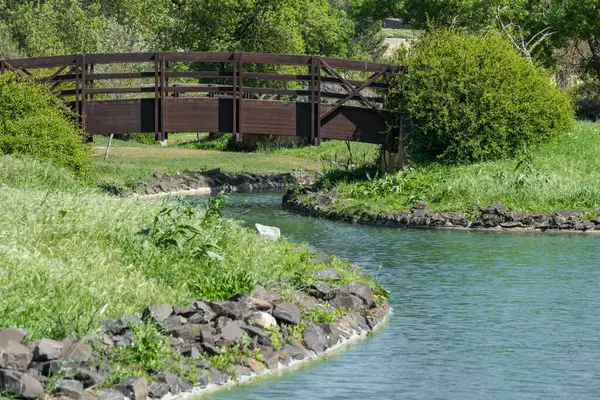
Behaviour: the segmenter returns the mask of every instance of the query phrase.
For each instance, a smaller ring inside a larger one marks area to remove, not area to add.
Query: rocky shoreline
[[[250,192],[260,190],[281,190],[292,185],[303,184],[313,184],[314,176],[303,171],[293,171],[289,173],[274,174],[260,173],[252,173],[232,174],[223,172],[218,168],[212,170],[195,173],[177,173],[173,174],[153,173],[149,178],[137,181],[133,193],[144,196],[150,196],[192,193],[198,194],[207,193],[214,193],[222,191],[229,192]]]
[[[429,209],[425,203],[421,202],[415,203],[410,210],[399,212],[374,212],[352,209],[347,201],[329,193],[316,191],[304,190],[300,192],[304,199],[300,198],[299,193],[295,190],[290,190],[283,196],[282,207],[287,210],[307,215],[356,224],[405,228],[465,230],[476,231],[568,233],[593,234],[600,234],[600,210],[594,213],[577,210],[563,210],[552,213],[527,213],[511,211],[504,205],[500,203],[483,208],[474,204],[468,211],[446,212],[440,212]]]
[[[97,333],[78,340],[67,338],[60,341],[48,339],[28,341],[26,329],[0,329],[0,392],[15,398],[34,399],[44,396],[48,399],[99,399],[114,400],[171,399],[206,394],[323,355],[353,340],[369,334],[386,320],[391,312],[386,298],[374,294],[369,284],[358,282],[340,282],[341,274],[334,268],[325,268],[314,273],[314,282],[292,293],[281,294],[258,285],[251,295],[240,294],[221,302],[194,300],[186,308],[162,304],[148,306],[143,312],[103,322]],[[144,370],[132,361],[124,366],[116,362],[131,352],[139,364],[148,351],[163,341],[168,360],[161,352],[162,367],[153,366]],[[151,340],[139,333],[149,329],[159,335]],[[124,367],[140,373],[134,374],[121,372]]]

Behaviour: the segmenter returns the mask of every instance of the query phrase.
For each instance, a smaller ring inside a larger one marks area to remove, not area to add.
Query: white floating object
[[[265,226],[257,223],[256,222],[255,226],[260,235],[265,238],[276,242],[281,235],[280,229],[276,227]]]

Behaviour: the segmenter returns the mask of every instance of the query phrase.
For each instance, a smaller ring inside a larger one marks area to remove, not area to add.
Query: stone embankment
[[[274,174],[258,173],[231,174],[222,172],[219,168],[209,171],[183,174],[179,173],[172,174],[154,173],[147,179],[137,181],[134,192],[139,195],[159,195],[190,192],[201,193],[207,193],[223,191],[228,192],[248,192],[262,190],[284,189],[289,186],[299,184],[311,184],[315,177],[303,171],[293,171],[289,173]]]
[[[301,198],[293,191],[289,191],[284,195],[282,204],[284,209],[309,215],[358,224],[410,228],[505,231],[520,232],[562,232],[600,234],[600,211],[591,213],[579,210],[564,210],[551,213],[527,213],[511,211],[504,205],[500,203],[483,208],[474,204],[468,211],[448,212],[440,212],[429,209],[425,203],[421,202],[415,203],[410,210],[399,212],[373,212],[353,209],[347,201],[329,193],[305,191]]]
[[[151,305],[142,313],[103,322],[99,333],[82,340],[66,339],[59,341],[47,339],[28,341],[26,329],[0,329],[0,394],[7,394],[14,398],[79,399],[133,400],[181,397],[197,395],[223,387],[321,355],[345,342],[369,333],[388,316],[390,310],[386,300],[374,295],[368,284],[356,282],[341,284],[339,272],[334,267],[315,272],[314,283],[285,297],[258,285],[251,295],[237,295],[226,301],[214,302],[195,300],[185,307],[166,305]],[[111,386],[107,384],[114,372],[111,355],[135,344],[137,339],[134,328],[142,323],[154,325],[167,339],[170,350],[178,356],[173,359],[173,365],[178,364],[178,369],[154,371],[128,377]],[[183,366],[187,373],[177,375]]]

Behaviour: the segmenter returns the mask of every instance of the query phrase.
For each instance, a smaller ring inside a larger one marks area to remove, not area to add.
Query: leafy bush
[[[81,177],[88,177],[91,171],[92,154],[91,148],[82,142],[83,132],[77,128],[67,108],[61,105],[49,92],[44,86],[38,85],[26,79],[20,79],[10,72],[0,76],[0,155],[10,154],[19,155],[30,155],[40,159],[52,160],[58,164],[70,169],[77,175]]]
[[[407,115],[407,146],[413,156],[423,156],[449,163],[460,163],[496,159],[514,155],[524,147],[545,142],[570,128],[572,116],[572,107],[568,97],[552,84],[549,78],[543,71],[519,55],[503,37],[493,31],[476,35],[453,29],[441,29],[427,33],[411,50],[408,60],[409,72],[397,79],[390,93],[390,101],[396,115]]]
[[[600,120],[600,81],[588,81],[576,86],[569,91],[575,105],[576,115],[578,119],[595,121]]]

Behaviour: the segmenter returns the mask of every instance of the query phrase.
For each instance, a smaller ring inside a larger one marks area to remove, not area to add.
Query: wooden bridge
[[[232,132],[238,141],[243,134],[307,137],[313,145],[319,145],[322,139],[350,140],[392,146],[396,138],[382,134],[391,120],[391,114],[385,107],[384,97],[394,76],[405,71],[404,67],[379,63],[308,56],[233,52],[164,52],[158,53],[84,54],[9,60],[0,60],[0,72],[11,71],[47,84],[75,110],[82,127],[91,135],[101,134],[154,132],[157,140],[164,140],[170,132]]]

